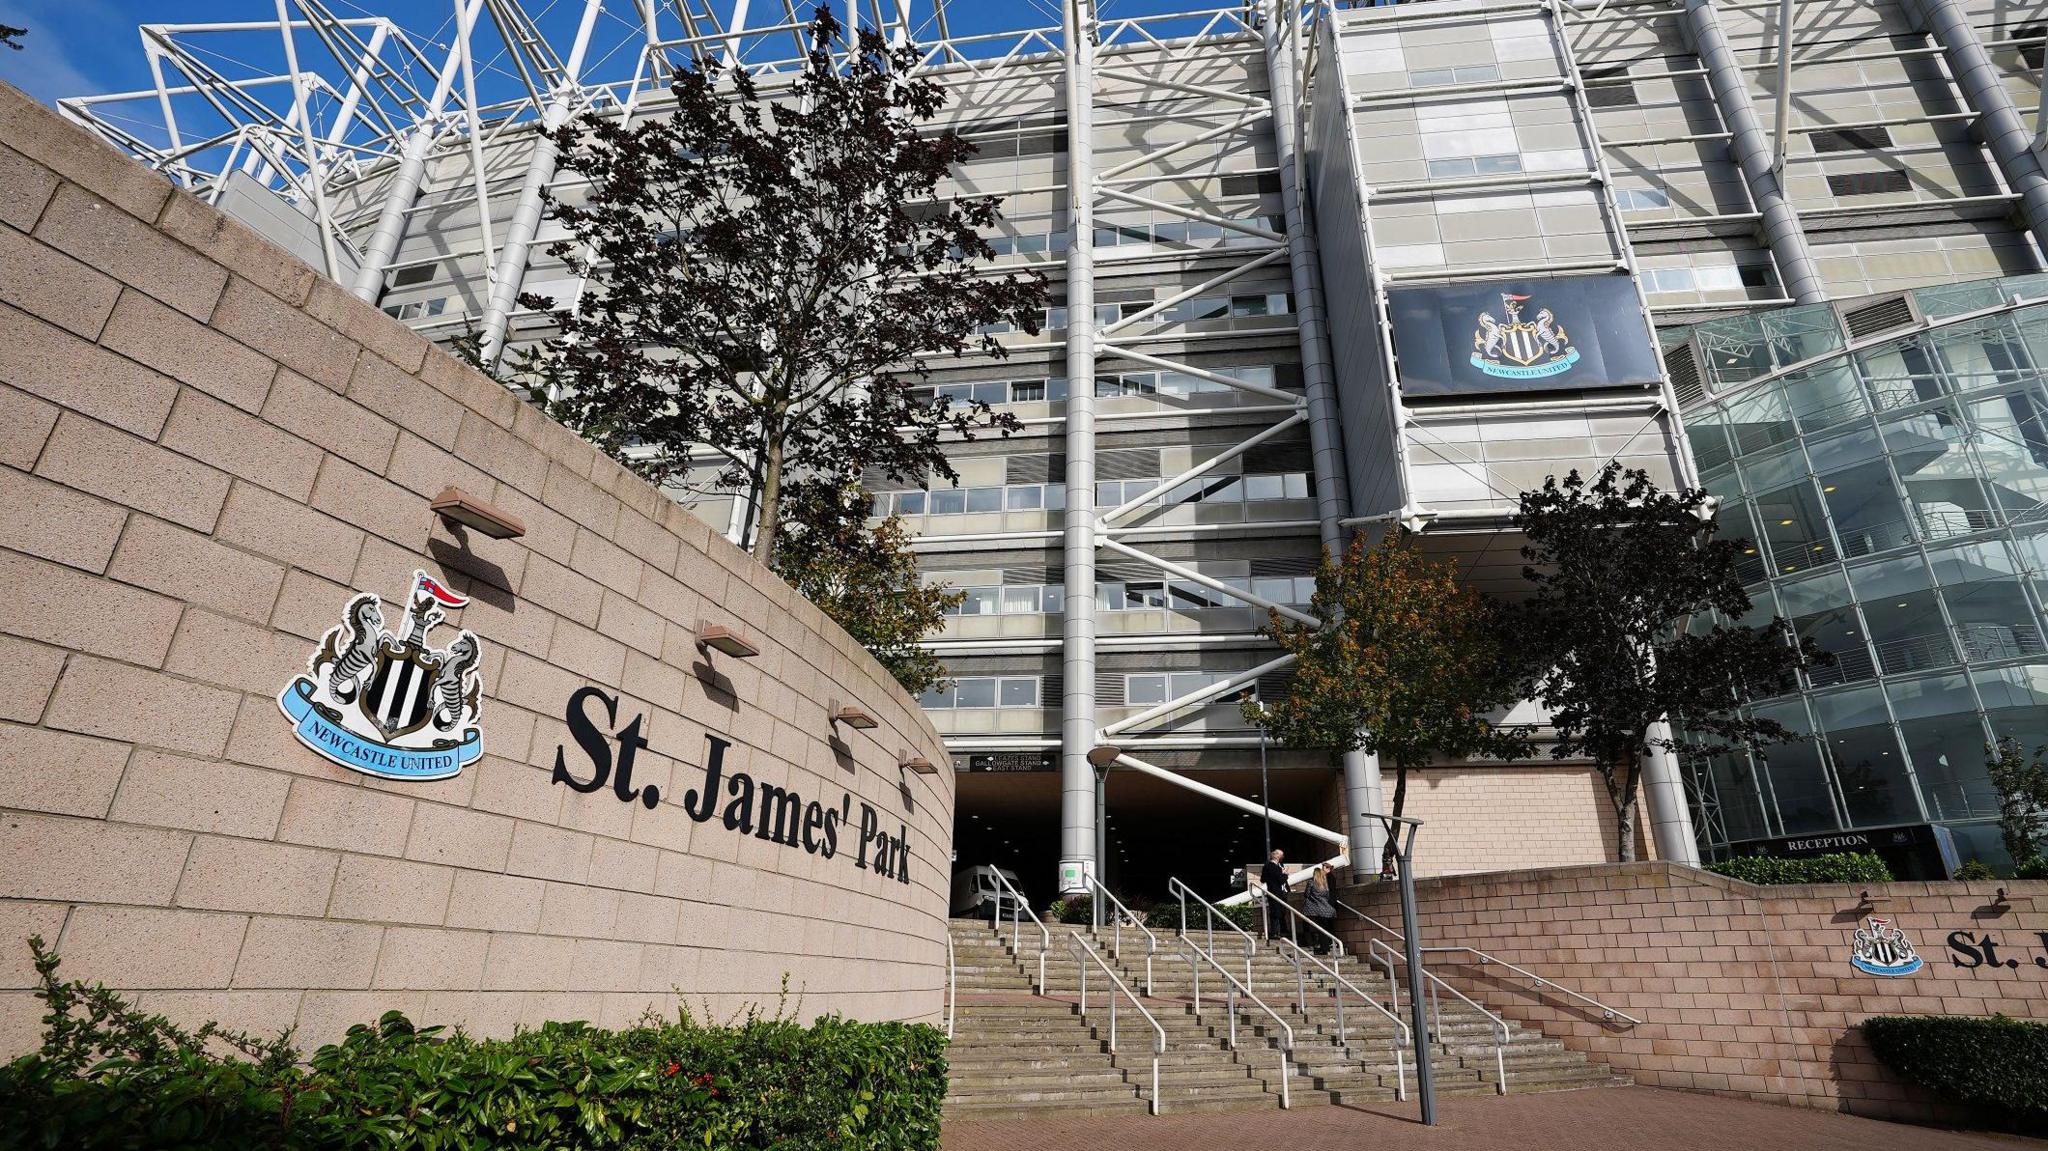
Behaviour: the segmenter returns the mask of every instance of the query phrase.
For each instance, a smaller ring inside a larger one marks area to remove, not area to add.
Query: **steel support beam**
[[[594,26],[602,6],[602,0],[587,0],[562,76],[552,92],[534,143],[520,192],[491,278],[490,296],[481,324],[479,356],[486,368],[497,363],[503,351],[508,325],[528,268],[533,240],[537,233],[543,209],[543,191],[555,178],[559,151],[550,136],[575,113],[580,94],[580,75]]]
[[[1304,166],[1297,112],[1303,61],[1299,4],[1277,4],[1264,29],[1278,169],[1296,311],[1321,544],[1326,552],[1340,555],[1347,544],[1348,492],[1339,423],[1335,379],[1313,222],[1300,189]],[[1354,873],[1373,866],[1384,844],[1383,825],[1369,814],[1383,810],[1382,782],[1377,757],[1355,749],[1342,756],[1345,821]]]
[[[1686,25],[1707,74],[1710,88],[1731,136],[1730,149],[1746,180],[1751,196],[1762,216],[1761,226],[1787,295],[1801,304],[1825,301],[1825,288],[1797,215],[1774,168],[1770,141],[1760,125],[1741,67],[1724,33],[1713,0],[1685,0]]]
[[[1093,204],[1095,177],[1093,169],[1093,21],[1090,0],[1063,0],[1068,128],[1067,177],[1070,234],[1066,267],[1067,318],[1065,375],[1069,380],[1065,445],[1067,457],[1063,566],[1066,592],[1063,631],[1061,725],[1060,892],[1086,891],[1084,876],[1096,866],[1098,846],[1095,835],[1095,770],[1088,757],[1098,742],[1094,692],[1096,626],[1095,396]]]
[[[1993,155],[2010,187],[2019,195],[2025,223],[2043,252],[2048,254],[2048,173],[2002,79],[1961,5],[1952,0],[1911,0],[1908,9],[1917,8],[1921,23],[1943,51],[1948,68],[1969,107],[1978,114],[1978,133]]]

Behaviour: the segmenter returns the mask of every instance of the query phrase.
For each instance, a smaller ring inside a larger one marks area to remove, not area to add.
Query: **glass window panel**
[[[1064,401],[1067,397],[1067,380],[1063,377],[1049,377],[1045,382],[1045,393],[1043,398],[1049,401]]]
[[[1777,575],[1809,570],[1814,565],[1830,561],[1834,554],[1821,505],[1810,481],[1758,495],[1754,500],[1754,509],[1769,548]]]
[[[1038,705],[1039,680],[1031,678],[1006,678],[1000,681],[1000,704],[1005,707],[1034,707]]]
[[[1003,510],[1005,499],[1004,489],[1000,487],[978,487],[966,489],[965,509],[969,513],[999,511]]]
[[[1293,579],[1269,578],[1260,578],[1252,581],[1252,592],[1264,599],[1279,603],[1288,603],[1293,596]]]
[[[1988,541],[1949,548],[1931,553],[1932,567],[1967,657],[1974,662],[1990,662],[2048,654],[2039,617],[2025,591],[2015,563],[2002,542]]]
[[[1814,687],[1870,679],[1876,671],[1867,647],[1860,620],[1850,601],[1848,583],[1839,571],[1825,570],[1809,577],[1780,585],[1777,590],[1784,615],[1799,636],[1813,640],[1816,645],[1836,656],[1835,665],[1813,669],[1809,674]],[[1768,607],[1761,601],[1756,605],[1760,612]]]
[[[966,506],[966,494],[961,488],[947,488],[929,492],[930,515],[958,514],[964,511]]]
[[[1765,491],[1792,483],[1809,474],[1804,454],[1795,442],[1764,450],[1742,458],[1737,466],[1742,477],[1744,489],[1751,492]]]
[[[1913,538],[1902,501],[1896,492],[1888,466],[1881,460],[1836,471],[1824,471],[1818,480],[1844,555],[1851,558],[1912,544]]]
[[[1734,457],[1727,440],[1726,415],[1721,407],[1714,405],[1692,411],[1685,416],[1684,424],[1697,464],[1704,471],[1722,466]]]
[[[1018,485],[1007,488],[1007,505],[1010,510],[1031,510],[1040,508],[1044,491],[1040,485]]]
[[[1136,705],[1152,705],[1163,703],[1166,698],[1166,678],[1162,675],[1134,675],[1126,677],[1126,702]]]
[[[1284,477],[1277,475],[1253,475],[1245,477],[1244,484],[1245,498],[1249,500],[1271,500],[1284,498],[1285,492]]]
[[[1114,508],[1123,502],[1123,483],[1116,481],[1097,481],[1096,486],[1096,505],[1101,508]]]
[[[1059,510],[1064,508],[1065,486],[1062,482],[1044,485],[1045,498],[1044,503],[1045,508],[1049,510]]]
[[[1781,834],[1796,834],[1839,829],[1840,823],[1836,812],[1823,756],[1815,742],[1807,739],[1769,746],[1759,754],[1764,793],[1777,813]],[[1796,700],[1783,704],[1755,708],[1755,715],[1777,721],[1797,733],[1812,732],[1804,708]]]
[[[1814,697],[1815,712],[1826,735],[1826,744],[1848,818],[1853,825],[1866,826],[1915,821],[1920,818],[1919,807],[1906,774],[1904,760],[1878,688],[1870,687]]]
[[[895,493],[895,510],[898,514],[909,515],[920,515],[925,513],[927,493],[921,490],[907,490]]]
[[[928,710],[940,710],[949,709],[954,706],[954,689],[949,686],[942,688],[927,688],[919,697],[920,706]]]
[[[1040,598],[1041,588],[1035,584],[1021,586],[1007,586],[1002,589],[1002,613],[1007,614],[1037,614],[1040,609]]]
[[[1194,672],[1192,673],[1175,673],[1168,676],[1170,698],[1176,698],[1202,689],[1216,682],[1219,677],[1208,673]]]
[[[1202,585],[1187,581],[1173,581],[1170,585],[1171,606],[1178,611],[1191,611],[1229,605],[1229,601],[1222,594]]]
[[[971,587],[960,589],[964,595],[960,610],[962,615],[989,615],[998,614],[1001,589],[994,587]]]
[[[1724,825],[1731,841],[1769,837],[1773,833],[1765,816],[1758,772],[1747,756],[1738,753],[1713,757],[1708,768]]]
[[[1306,473],[1288,473],[1284,478],[1287,498],[1294,499],[1308,498],[1308,477]]]
[[[1790,406],[1776,383],[1755,388],[1729,401],[1728,423],[1735,442],[1738,455],[1745,455],[1791,440],[1795,431]]]
[[[958,679],[956,686],[956,708],[989,708],[995,706],[996,696],[996,679],[975,677]]]
[[[1809,430],[1830,427],[1864,416],[1870,411],[1868,401],[1852,366],[1846,360],[1839,360],[1786,378],[1783,382],[1784,393],[1801,426]]]
[[[1125,607],[1130,610],[1154,609],[1167,607],[1167,593],[1164,583],[1125,583]]]
[[[1976,701],[1967,681],[1962,676],[1943,676],[1893,683],[1889,693],[1930,819],[1945,820],[1996,817],[1996,803],[1985,766],[1985,732],[1976,710]]]
[[[1044,614],[1061,614],[1064,609],[1064,585],[1046,585],[1041,591],[1041,609]]]
[[[1513,173],[1523,171],[1522,157],[1514,154],[1497,154],[1477,157],[1472,160],[1475,174],[1482,175]]]
[[[1473,176],[1475,169],[1471,158],[1455,158],[1451,159],[1429,161],[1427,165],[1428,176],[1432,179],[1453,179]]]

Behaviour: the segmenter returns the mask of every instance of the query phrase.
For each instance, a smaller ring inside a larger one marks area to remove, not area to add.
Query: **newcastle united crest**
[[[374,592],[357,595],[347,603],[341,624],[330,630],[309,662],[307,673],[296,678],[278,697],[279,708],[294,722],[296,737],[311,750],[346,768],[389,779],[430,780],[451,777],[480,756],[480,644],[469,630],[459,630],[445,650],[428,646],[431,631],[445,620],[444,608],[459,608],[469,602],[422,571],[416,571],[399,632],[387,631],[382,600]]]
[[[1505,321],[1485,311],[1478,315],[1470,364],[1489,375],[1507,379],[1537,379],[1560,375],[1579,361],[1580,354],[1550,308],[1539,308],[1533,320],[1523,319],[1523,307],[1532,297],[1505,292],[1501,294]]]
[[[1859,970],[1877,976],[1903,976],[1913,974],[1921,969],[1923,962],[1899,928],[1885,919],[1869,917],[1865,926],[1857,928],[1853,935],[1851,964]]]

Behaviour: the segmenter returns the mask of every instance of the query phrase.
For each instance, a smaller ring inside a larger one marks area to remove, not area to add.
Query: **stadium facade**
[[[928,573],[968,592],[935,646],[958,682],[924,700],[959,770],[957,860],[1014,864],[1033,886],[1091,869],[1134,891],[1179,874],[1215,879],[1261,853],[1265,805],[1293,858],[1374,852],[1384,791],[1376,763],[1268,748],[1240,718],[1237,698],[1286,691],[1287,663],[1257,632],[1268,608],[1299,614],[1321,549],[1401,524],[1491,592],[1519,582],[1514,497],[1547,476],[1618,460],[1667,484],[1706,483],[1743,517],[1778,515],[1783,488],[1807,484],[1798,532],[1756,519],[1758,607],[1799,619],[1860,610],[1865,655],[1773,707],[1827,737],[1761,764],[1646,764],[1646,850],[1685,862],[1756,836],[1935,821],[1983,841],[1982,741],[2007,732],[2039,740],[2040,546],[2028,543],[2043,410],[2025,307],[2048,235],[2039,86],[2048,3],[1634,0],[1227,7],[1144,15],[1138,2],[1016,10],[1005,28],[982,6],[896,2],[870,17],[911,42],[953,98],[941,116],[980,146],[957,187],[1006,197],[997,265],[1045,272],[1054,294],[1041,334],[1006,333],[1007,359],[948,363],[932,384],[1015,414],[1022,433],[954,445],[959,487],[877,491],[884,511],[906,517]],[[479,331],[487,355],[547,336],[546,318],[515,305],[522,290],[573,302],[585,288],[546,248],[563,235],[540,211],[539,189],[580,194],[536,129],[584,113],[660,116],[670,68],[705,52],[775,75],[794,66],[800,9],[586,1],[566,24],[486,0],[458,4],[444,42],[298,0],[287,71],[224,72],[217,44],[279,24],[145,28],[154,89],[59,102],[65,112],[296,251],[388,312],[439,340]],[[1424,874],[1612,859],[1612,812],[1590,767],[1443,763],[1410,787]],[[1884,468],[1898,512],[1876,536],[1837,498],[1806,402],[1847,403],[1870,443],[1848,466]],[[1852,800],[1850,738],[1891,746],[1907,775],[1883,804]],[[1912,622],[1880,629],[1871,567],[1908,556],[1921,563]],[[2006,350],[1915,368],[1905,349],[1994,339]],[[1895,380],[1912,380],[1908,444],[1885,421]],[[744,509],[712,496],[694,510],[737,536]],[[1964,607],[1952,587],[1996,569],[1999,589]],[[1947,285],[2000,278],[1959,305]],[[1947,636],[1892,656],[1906,634]],[[1775,563],[1798,534],[1797,566]]]

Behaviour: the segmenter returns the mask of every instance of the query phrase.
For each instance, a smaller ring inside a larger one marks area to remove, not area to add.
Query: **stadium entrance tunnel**
[[[1233,872],[1263,860],[1265,839],[1262,817],[1137,772],[1116,768],[1107,780],[1106,842],[1099,871],[1114,893],[1135,910],[1169,902],[1167,882],[1176,876],[1205,898],[1216,900],[1242,889],[1232,883]],[[1054,898],[1059,854],[1059,777],[1057,771],[969,771],[960,774],[956,800],[954,875],[985,864],[1011,871],[1031,907],[1042,915]],[[1337,768],[1291,768],[1270,771],[1273,812],[1335,828],[1340,784]],[[1334,844],[1274,823],[1271,845],[1284,851],[1290,866],[1325,859],[1336,853]],[[1254,767],[1190,770],[1193,779],[1260,803],[1260,772]],[[969,915],[956,900],[954,915]]]

